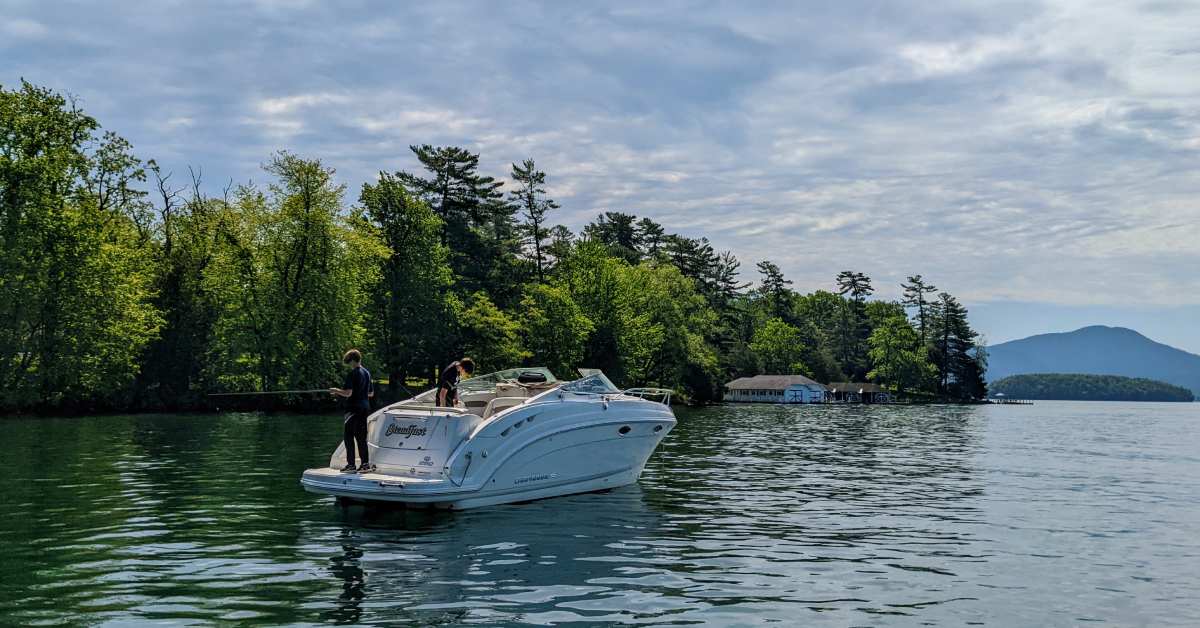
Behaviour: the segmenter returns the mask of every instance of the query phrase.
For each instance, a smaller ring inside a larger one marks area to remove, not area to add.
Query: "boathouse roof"
[[[825,386],[809,378],[799,375],[759,375],[751,377],[745,377],[734,380],[726,384],[726,388],[732,390],[751,390],[755,389],[770,390],[784,390],[792,386],[810,386],[825,389]]]

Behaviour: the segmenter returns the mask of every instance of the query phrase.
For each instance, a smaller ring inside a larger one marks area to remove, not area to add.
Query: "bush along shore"
[[[383,172],[351,193],[320,159],[284,151],[266,157],[262,172],[244,173],[258,181],[213,188],[194,170],[171,172],[135,154],[132,144],[108,131],[63,95],[24,82],[0,93],[0,342],[0,410],[41,412],[215,408],[210,392],[304,389],[338,384],[342,373],[338,358],[347,347],[360,347],[375,374],[388,382],[429,382],[448,361],[470,354],[485,371],[520,365],[543,365],[568,378],[579,365],[603,369],[618,385],[670,386],[693,404],[719,400],[724,382],[746,374],[803,374],[819,381],[874,381],[915,398],[970,400],[985,397],[984,356],[961,303],[916,274],[907,280],[902,301],[875,300],[871,278],[848,269],[806,293],[798,292],[773,261],[762,260],[748,279],[734,254],[718,251],[707,238],[672,233],[651,218],[605,210],[577,233],[555,222],[560,205],[546,192],[550,177],[531,158],[494,171],[507,181],[484,174],[479,155],[457,146],[411,146],[418,168],[408,172]],[[310,403],[301,395],[281,402]]]

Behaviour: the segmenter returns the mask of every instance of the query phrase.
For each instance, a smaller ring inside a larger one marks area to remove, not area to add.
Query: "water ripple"
[[[1074,625],[1084,622],[1155,626],[1200,624],[1194,593],[1200,577],[1200,441],[1189,404],[1042,404],[1018,407],[810,407],[732,406],[680,412],[680,424],[655,455],[638,485],[605,493],[451,514],[385,508],[341,507],[298,488],[299,471],[324,462],[341,432],[336,418],[253,415],[105,417],[0,421],[0,445],[11,471],[0,485],[0,537],[6,553],[0,567],[0,624],[213,623],[419,625],[639,625]],[[57,444],[47,461],[44,443]]]

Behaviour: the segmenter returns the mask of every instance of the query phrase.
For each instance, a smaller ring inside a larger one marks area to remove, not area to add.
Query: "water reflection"
[[[614,621],[627,614],[627,592],[620,586],[622,573],[645,549],[636,541],[662,527],[661,516],[648,508],[639,487],[628,487],[604,493],[461,513],[443,513],[382,506],[332,506],[338,526],[313,522],[305,527],[299,544],[312,560],[326,559],[331,570],[344,584],[334,607],[323,612],[324,619],[361,622],[363,603],[390,608],[393,617],[426,625],[442,623],[491,623],[529,616],[531,608],[543,609],[532,614],[549,621]],[[596,604],[607,597],[613,604]]]

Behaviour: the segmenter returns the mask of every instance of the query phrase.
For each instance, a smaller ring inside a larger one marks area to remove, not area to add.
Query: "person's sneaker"
[[[356,471],[356,467],[352,464],[348,464],[342,468],[339,472],[346,473],[353,473]]]
[[[364,463],[358,467],[358,473],[367,473],[371,472],[375,470],[375,466],[368,463]]]

